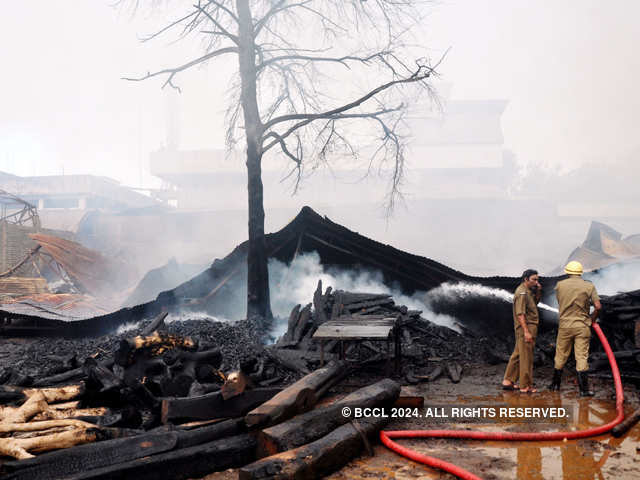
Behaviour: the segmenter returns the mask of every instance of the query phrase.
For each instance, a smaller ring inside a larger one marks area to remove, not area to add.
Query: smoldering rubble
[[[305,473],[317,477],[338,469],[369,447],[369,442],[389,419],[369,418],[355,425],[340,412],[346,406],[382,407],[419,401],[402,393],[400,385],[427,383],[444,378],[453,383],[463,382],[470,367],[506,363],[513,346],[511,293],[520,279],[509,277],[474,277],[361,236],[305,208],[288,226],[266,238],[272,260],[288,266],[298,261],[314,262],[310,271],[320,275],[304,300],[297,293],[283,320],[270,324],[223,319],[237,297],[241,299],[247,243],[178,287],[160,293],[155,300],[95,317],[65,320],[63,311],[47,312],[32,304],[2,306],[2,334],[9,338],[0,348],[4,367],[0,372],[0,455],[14,458],[1,464],[7,478],[73,478],[192,478],[237,466],[240,478],[267,478],[277,472],[289,479]],[[601,323],[619,360],[625,382],[640,384],[640,290],[601,297],[604,308]],[[546,303],[541,305],[542,326],[535,349],[535,365],[549,365],[554,358],[556,312]],[[602,350],[593,342],[590,369],[601,377],[609,375]],[[550,303],[552,287],[560,277],[542,278],[546,302]],[[353,278],[346,284],[359,290],[344,289],[342,270],[367,275]],[[284,269],[276,281],[291,292],[291,284]],[[439,315],[446,315],[447,326],[434,322]],[[347,383],[349,395],[341,396]]]

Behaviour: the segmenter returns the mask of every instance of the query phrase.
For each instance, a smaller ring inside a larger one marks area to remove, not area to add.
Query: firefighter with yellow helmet
[[[571,261],[566,266],[564,270],[569,277],[558,282],[555,288],[559,311],[559,320],[553,380],[550,389],[555,391],[559,390],[562,376],[562,370],[570,354],[573,346],[580,392],[580,396],[594,396],[593,392],[589,390],[587,371],[590,339],[592,322],[596,320],[601,309],[601,304],[595,287],[592,283],[582,279],[583,270],[582,263],[575,261]],[[590,306],[594,306],[594,311],[590,313]]]

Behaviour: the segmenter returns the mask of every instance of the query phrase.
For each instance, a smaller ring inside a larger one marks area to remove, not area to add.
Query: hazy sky
[[[640,56],[635,49],[640,42],[637,20],[640,16],[640,2],[633,0],[604,2],[591,0],[463,0],[434,3],[424,26],[424,41],[436,58],[452,47],[440,70],[443,80],[453,84],[453,98],[470,99],[504,98],[510,101],[502,119],[506,145],[524,162],[541,160],[564,169],[589,161],[607,161],[629,154],[640,146],[637,117],[640,107]],[[120,76],[143,73],[192,57],[198,48],[193,44],[168,45],[163,40],[141,45],[137,36],[150,32],[162,19],[130,16],[111,7],[107,0],[35,0],[6,2],[0,22],[0,44],[3,72],[0,78],[0,170],[22,175],[72,173],[104,174],[131,185],[152,184],[148,169],[148,153],[166,143],[167,94],[160,91],[160,81],[133,83],[120,80]],[[222,147],[226,80],[218,81],[229,68],[216,63],[180,78],[181,148]]]

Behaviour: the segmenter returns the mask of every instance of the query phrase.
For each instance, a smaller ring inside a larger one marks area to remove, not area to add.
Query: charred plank
[[[371,418],[359,420],[356,427],[351,423],[340,426],[332,432],[311,443],[257,461],[243,467],[239,471],[239,480],[251,480],[271,478],[287,479],[310,478],[320,478],[339,469],[360,453],[365,448],[366,442],[365,438],[371,438],[388,422],[387,418]]]
[[[392,405],[400,395],[400,386],[391,379],[385,379],[376,383],[358,390],[329,406],[314,409],[277,425],[262,430],[258,435],[258,457],[264,457],[291,449],[313,441],[328,434],[338,427],[350,421],[350,417],[345,417],[342,411],[343,407],[386,407]]]
[[[296,414],[306,412],[314,406],[318,398],[317,393],[324,387],[336,381],[344,371],[348,370],[346,362],[332,362],[325,367],[312,372],[288,387],[274,397],[250,412],[245,417],[245,421],[248,427],[267,426],[274,425],[290,418]]]
[[[66,477],[69,480],[111,480],[135,478],[137,480],[180,480],[205,476],[213,472],[244,465],[255,460],[255,439],[246,433],[232,437],[219,439],[203,444],[153,455],[84,472]]]
[[[237,417],[241,416],[277,395],[283,389],[277,388],[258,388],[244,392],[226,401],[225,401],[221,392],[216,392],[196,397],[174,398],[166,398],[161,400],[161,419],[163,423],[174,422],[180,420],[199,420],[219,418]]]

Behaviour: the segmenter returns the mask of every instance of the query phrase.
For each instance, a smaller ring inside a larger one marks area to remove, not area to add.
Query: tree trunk
[[[248,227],[249,245],[247,261],[248,270],[247,287],[247,318],[260,317],[264,320],[272,319],[272,314],[270,304],[268,270],[264,226],[263,187],[261,176],[262,144],[261,146],[262,127],[257,104],[257,90],[255,56],[255,46],[253,32],[253,22],[248,0],[237,0],[238,24],[239,69],[241,80],[241,101],[243,110],[247,147],[248,201]]]

